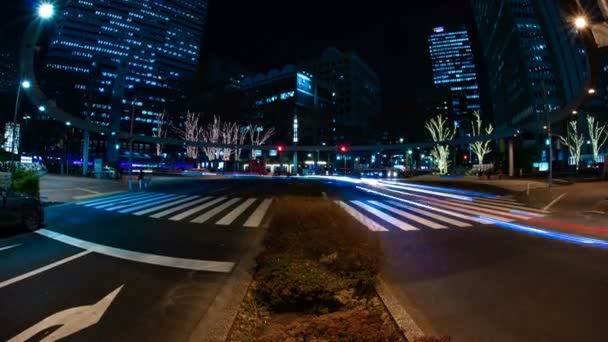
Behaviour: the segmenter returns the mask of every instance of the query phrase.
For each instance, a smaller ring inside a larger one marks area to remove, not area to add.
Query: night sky
[[[296,64],[319,56],[325,47],[334,46],[343,50],[354,50],[376,70],[381,78],[385,116],[403,121],[403,117],[414,110],[415,88],[432,86],[431,70],[426,41],[427,34],[434,26],[466,24],[471,27],[472,20],[467,0],[443,0],[409,1],[379,0],[364,2],[337,0],[319,0],[297,1],[273,0],[254,1],[248,0],[210,0],[208,20],[203,41],[203,61],[210,55],[226,57],[254,72],[265,72],[274,67],[280,67],[286,64]],[[5,46],[18,36],[27,20],[28,10],[35,8],[36,0],[0,1],[0,38]]]

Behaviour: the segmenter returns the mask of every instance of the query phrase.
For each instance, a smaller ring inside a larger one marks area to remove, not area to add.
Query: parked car
[[[20,226],[32,230],[40,228],[44,222],[44,211],[41,204],[41,201],[37,198],[22,194],[17,193],[4,189],[0,188],[1,201],[0,206],[0,228]]]

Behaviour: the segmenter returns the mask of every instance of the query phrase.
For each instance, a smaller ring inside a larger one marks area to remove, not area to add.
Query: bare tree
[[[221,133],[222,143],[225,145],[233,146],[238,142],[239,126],[235,123],[227,122],[222,124],[222,129]],[[233,148],[229,147],[224,147],[222,150],[223,161],[229,161],[232,154],[235,152]]]
[[[608,126],[605,124],[601,125],[593,116],[588,115],[587,119],[590,141],[591,141],[593,150],[594,160],[597,163],[601,162],[600,160],[599,153],[602,147],[606,142],[608,138]]]
[[[249,125],[248,131],[250,138],[252,146],[260,146],[264,144],[268,139],[274,135],[275,129],[272,127],[265,131],[264,130],[263,126],[257,126]],[[256,159],[257,151],[256,149],[252,149],[250,159]]]
[[[207,143],[216,144],[220,143],[220,139],[222,135],[222,126],[219,117],[215,116],[213,122],[205,128],[201,130],[201,137],[203,142]],[[219,149],[214,147],[205,147],[201,149],[207,157],[209,161],[213,161],[219,159]]]
[[[433,141],[438,143],[431,151],[431,153],[439,170],[440,174],[446,174],[448,170],[449,145],[439,144],[452,140],[455,135],[455,131],[453,131],[446,125],[448,120],[441,115],[438,115],[426,122],[425,127],[428,130],[432,137]]]
[[[167,126],[168,124],[166,120],[167,114],[165,110],[161,113],[157,113],[155,120],[156,126],[152,132],[153,137],[160,138],[165,138],[167,135],[167,130],[168,132]],[[163,144],[159,143],[156,143],[156,156],[159,157],[162,155]]]
[[[492,134],[494,129],[491,123],[487,125],[483,130],[482,128],[483,124],[480,115],[480,111],[473,111],[474,119],[471,124],[472,126],[472,136],[475,137],[483,135],[488,135]],[[477,141],[470,144],[472,152],[474,152],[478,159],[480,170],[483,164],[484,157],[492,151],[490,147],[491,139],[486,141]]]
[[[200,114],[188,111],[186,115],[186,119],[184,123],[184,129],[174,128],[176,132],[183,140],[193,142],[199,142],[202,135],[202,131],[199,125]],[[191,146],[187,145],[186,148],[186,154],[189,158],[196,159],[198,158],[199,149],[198,146]]]
[[[571,121],[568,128],[567,137],[565,138],[560,136],[561,143],[569,148],[570,155],[574,158],[577,170],[579,169],[579,165],[581,157],[581,148],[584,143],[584,137],[582,133],[580,135],[578,134],[577,121]]]

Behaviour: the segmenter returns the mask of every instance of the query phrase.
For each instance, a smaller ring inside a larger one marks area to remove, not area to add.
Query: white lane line
[[[448,227],[423,218],[409,213],[399,209],[394,208],[390,206],[384,204],[377,201],[368,201],[371,203],[381,208],[385,209],[398,215],[403,217],[421,224],[424,226],[434,229],[447,229]]]
[[[198,212],[225,200],[227,198],[225,197],[221,197],[209,202],[208,202],[184,212],[169,218],[169,220],[178,221],[179,221]]]
[[[149,203],[141,202],[141,205],[125,209],[119,211],[119,213],[129,213],[142,209],[159,204],[163,204],[168,202],[175,203],[175,201],[183,198],[187,196],[183,195],[176,196],[174,195],[169,197],[155,201],[153,202],[155,203]]]
[[[215,223],[218,225],[229,225],[231,224],[245,211],[256,201],[256,198],[250,198],[233,210],[228,214],[218,221]]]
[[[366,204],[359,201],[352,201],[350,202],[360,207],[372,214],[395,226],[404,231],[409,231],[420,230],[415,227],[386,214]]]
[[[380,225],[376,221],[372,220],[355,209],[342,201],[336,201],[336,203],[346,211],[350,215],[359,222],[365,226],[371,231],[378,232],[388,232],[389,230]]]
[[[133,193],[123,197],[117,198],[107,199],[100,201],[93,201],[95,202],[85,204],[86,207],[93,207],[95,206],[116,203],[129,200],[148,196],[154,194],[152,193],[141,193],[133,194]]]
[[[133,215],[135,215],[139,216],[154,212],[160,210],[180,204],[185,202],[192,201],[198,198],[200,196],[192,196],[173,202],[157,206],[133,213]],[[196,204],[197,203],[191,204],[193,203],[188,203],[192,205]]]
[[[39,268],[26,273],[7,280],[0,283],[0,289],[23,280],[41,273],[61,265],[84,256],[91,253],[93,251],[87,250],[81,252],[66,258],[57,261]]]
[[[17,247],[21,245],[22,244],[15,244],[13,245],[6,246],[4,247],[0,247],[0,251],[2,251]]]
[[[190,222],[195,223],[201,223],[205,222],[210,219],[214,216],[217,215],[228,208],[241,200],[241,198],[237,197],[236,197],[209,211],[197,217],[190,221]]]
[[[543,208],[543,210],[547,210],[549,209],[558,202],[564,197],[565,197],[567,193],[564,193],[560,195]]]
[[[462,228],[465,227],[471,227],[471,224],[456,220],[450,218],[435,214],[425,210],[412,207],[396,201],[388,201],[389,204],[399,207],[412,211],[431,218]]]
[[[84,205],[88,207],[93,207],[97,209],[103,209],[109,207],[110,207],[121,204],[129,203],[160,195],[156,193],[146,193],[148,194],[131,197],[130,198],[116,201],[113,201],[106,203],[101,204]]]
[[[256,209],[250,216],[247,220],[244,225],[244,227],[254,228],[259,227],[271,204],[273,199],[269,198],[271,199],[265,199]]]
[[[101,202],[110,200],[115,199],[123,198],[127,197],[132,196],[135,194],[133,193],[123,193],[123,194],[111,196],[99,197],[95,199],[77,202],[76,204],[81,205],[82,205]]]
[[[184,209],[190,208],[196,205],[207,201],[213,198],[211,196],[207,196],[194,201],[183,204],[163,211],[149,216],[152,218],[160,218],[166,216]]]
[[[227,273],[231,271],[234,265],[234,262],[228,262],[201,260],[170,257],[153,254],[144,253],[121,249],[103,245],[75,238],[69,236],[45,229],[39,229],[36,233],[66,244],[81,248],[86,249],[85,253],[93,252],[104,255],[126,260],[149,264],[160,266],[199,271],[218,272]]]
[[[175,195],[159,194],[158,195],[150,197],[148,197],[127,203],[115,205],[110,207],[105,208],[104,210],[109,211],[116,211],[120,209],[134,207],[132,206],[137,206],[141,204],[156,202],[163,199],[177,196]]]

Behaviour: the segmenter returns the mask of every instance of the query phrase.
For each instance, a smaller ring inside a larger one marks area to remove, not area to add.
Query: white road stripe
[[[424,226],[434,229],[447,229],[448,227],[439,224],[429,220],[411,214],[399,209],[394,208],[390,206],[384,204],[377,201],[368,201],[371,203],[379,207],[387,210],[403,217],[421,224]]]
[[[96,201],[92,203],[85,204],[86,207],[94,207],[94,206],[121,202],[119,201],[124,201],[137,198],[145,197],[154,194],[152,193],[133,193],[126,196],[119,198],[106,199],[102,201]]]
[[[219,225],[229,225],[231,224],[245,211],[256,201],[256,198],[249,198],[244,202],[221,219],[215,224]]]
[[[241,200],[241,198],[237,197],[236,197],[209,211],[197,217],[190,221],[190,222],[195,223],[202,223],[210,219],[214,216],[220,213]]]
[[[506,210],[510,211],[512,210],[527,213],[532,216],[539,217],[544,217],[547,212],[537,209],[518,206],[493,204],[481,203],[477,201],[473,202],[476,206],[481,207],[500,210]]]
[[[359,201],[352,201],[350,202],[362,208],[372,214],[397,227],[402,230],[406,231],[410,231],[419,230],[419,229],[404,222],[394,218],[364,203]]]
[[[176,212],[185,209],[192,207],[200,203],[205,202],[211,199],[213,197],[209,196],[208,196],[203,198],[177,206],[155,214],[149,216],[152,218],[160,218]]]
[[[66,244],[81,248],[86,249],[85,253],[93,252],[104,255],[126,260],[149,264],[160,266],[199,271],[218,272],[227,273],[232,270],[234,263],[230,262],[211,261],[170,257],[152,254],[131,251],[103,245],[75,238],[45,229],[39,229],[36,233]]]
[[[116,195],[112,196],[98,197],[99,198],[83,201],[78,202],[75,204],[82,205],[101,202],[109,200],[127,197],[135,195],[132,193],[126,193],[124,194]]]
[[[154,202],[168,197],[174,197],[175,195],[158,194],[158,195],[153,196],[140,199],[126,203],[120,204],[105,208],[106,211],[114,211],[116,210],[130,207],[135,206],[146,203]]]
[[[422,209],[415,208],[396,201],[388,201],[390,204],[415,212],[434,219],[453,225],[459,227],[470,227],[471,224],[441,216]]]
[[[456,203],[447,201],[437,200],[433,200],[448,206],[452,206],[460,208],[475,210],[482,212],[477,214],[479,214],[490,217],[488,214],[490,214],[517,219],[527,220],[531,218],[528,216],[519,215],[505,211],[501,211],[492,209],[484,208],[480,206],[472,205],[467,205],[460,203]],[[500,219],[502,218],[497,218]]]
[[[385,228],[375,221],[372,220],[355,209],[342,201],[336,201],[336,203],[346,211],[350,215],[359,222],[365,226],[371,231],[378,232],[385,232],[390,231]]]
[[[178,221],[179,221],[198,212],[225,200],[227,198],[225,197],[221,197],[209,202],[208,202],[184,212],[169,218],[169,220]]]
[[[36,275],[56,267],[91,253],[88,249],[84,251],[76,254],[66,258],[57,261],[39,268],[26,273],[7,280],[0,283],[0,289],[5,287]],[[39,231],[36,232],[39,233]]]
[[[93,207],[97,209],[102,209],[116,205],[120,204],[129,203],[151,197],[159,195],[160,194],[154,193],[146,193],[148,194],[135,196],[127,199],[123,199],[115,201],[111,201],[106,203],[101,204],[84,205],[88,207]]]
[[[194,200],[198,198],[200,196],[192,196],[173,202],[157,206],[144,210],[133,213],[133,215],[135,215],[139,216],[154,212],[160,210],[173,206],[186,202]],[[193,205],[197,203],[192,204]]]
[[[14,248],[19,246],[22,244],[15,244],[13,245],[6,246],[4,247],[0,247],[0,251],[2,251]]]
[[[173,203],[177,200],[181,199],[185,197],[185,195],[182,195],[176,196],[175,195],[170,197],[154,201],[156,203],[148,203],[144,204],[142,201],[140,206],[139,204],[138,206],[125,209],[118,211],[121,213],[129,213],[145,208],[158,204],[161,204],[169,202]]]
[[[452,211],[456,211],[464,213],[478,217],[482,216],[491,218],[497,220],[505,221],[506,222],[510,222],[514,219],[510,219],[503,216],[498,216],[487,213],[482,211],[478,208],[463,208],[459,206],[451,204],[445,204],[433,202],[429,202],[439,207],[445,208]]]
[[[270,206],[272,202],[272,199],[265,199],[256,209],[250,216],[247,220],[244,225],[246,227],[254,228],[259,227]]]

